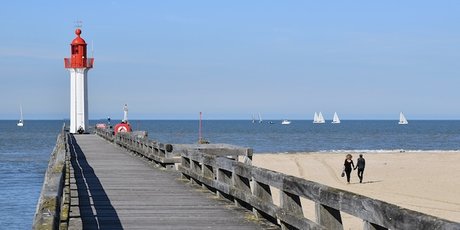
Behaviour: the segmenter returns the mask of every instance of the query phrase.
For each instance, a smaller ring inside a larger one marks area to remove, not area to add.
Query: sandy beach
[[[254,154],[253,165],[266,168],[320,183],[360,194],[398,205],[402,207],[455,221],[460,223],[460,152],[414,152],[392,153],[363,153],[366,163],[363,182],[361,185],[357,176],[357,170],[352,171],[351,183],[347,184],[346,177],[340,177],[346,153],[320,153]],[[342,215],[345,229],[352,229],[361,228],[362,221],[351,216]],[[313,202],[303,201],[305,217],[315,219]],[[351,153],[355,164],[360,153]],[[276,204],[279,195],[274,191],[274,199]]]

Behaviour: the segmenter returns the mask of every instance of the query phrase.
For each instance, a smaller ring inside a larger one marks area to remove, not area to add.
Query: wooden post
[[[201,170],[202,168],[202,173],[203,177],[213,180],[216,180],[216,176],[214,172],[213,167],[212,165],[207,165],[203,164]],[[216,192],[216,190],[209,186],[207,186],[204,182],[202,185],[202,188],[207,189],[213,192]]]
[[[336,230],[343,230],[343,226],[340,211],[338,210],[319,203],[316,203],[316,215],[317,223],[323,226],[327,229]]]
[[[253,177],[254,184],[253,182],[253,192],[252,190],[253,195],[257,197],[263,201],[261,202],[273,204],[273,200],[270,187],[269,185],[256,181]],[[275,224],[277,224],[277,222],[276,218],[272,217],[261,211],[255,208],[253,208],[253,214],[259,219],[264,219],[264,218]]]
[[[191,159],[190,162],[190,168],[193,173],[202,174],[202,167],[199,162]],[[192,184],[197,184],[201,186],[202,184],[199,180],[192,177],[191,176],[191,180],[190,180]]]
[[[190,159],[184,156],[182,156],[181,159],[181,163],[182,167],[187,168],[185,169],[190,169]],[[190,179],[190,177],[184,173],[181,174],[181,179],[188,179],[186,180]]]
[[[299,196],[295,195],[285,191],[281,191],[280,198],[280,204],[281,208],[285,210],[289,213],[301,217],[299,218],[303,218],[303,214],[301,202]],[[286,223],[282,221],[281,222],[281,226],[282,230],[293,229],[293,227]]]
[[[246,193],[250,194],[251,192],[250,183],[249,178],[244,177],[239,175],[233,174],[233,186],[237,189],[244,191]],[[243,207],[252,210],[252,208],[249,204],[245,202],[235,198],[235,205],[238,207]]]
[[[248,165],[252,165],[253,151],[253,149],[247,149],[245,155],[243,157],[243,163]]]
[[[232,184],[232,172],[222,169],[219,168],[217,171],[217,180],[220,182],[231,186]],[[227,194],[220,192],[222,191],[217,190],[217,196],[223,198],[225,198],[231,201],[235,200]]]

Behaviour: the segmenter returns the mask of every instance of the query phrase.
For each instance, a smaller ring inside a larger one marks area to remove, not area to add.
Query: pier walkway
[[[50,157],[35,215],[33,229],[40,230],[63,229],[259,229],[322,229],[343,230],[342,213],[346,213],[362,220],[364,230],[402,229],[445,229],[460,230],[460,223],[403,208],[386,202],[281,173],[251,165],[253,149],[223,144],[190,145],[184,144],[167,144],[156,142],[136,133],[123,133],[115,135],[110,130],[96,129],[97,135],[70,135],[63,126]],[[307,208],[314,208],[314,217],[306,218]]]
[[[261,229],[265,228],[263,224],[250,219],[251,213],[234,206],[180,180],[180,174],[176,172],[159,168],[131,154],[127,151],[95,135],[70,135],[69,142],[71,161],[70,183],[71,193],[71,206],[69,216],[69,229]]]

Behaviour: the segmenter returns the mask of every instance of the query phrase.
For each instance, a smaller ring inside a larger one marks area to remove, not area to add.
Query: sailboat
[[[408,123],[408,122],[403,113],[401,112],[400,111],[400,116],[399,123],[397,124],[403,125],[407,125]]]
[[[256,115],[252,114],[252,123],[255,123],[255,116]]]
[[[20,107],[20,119],[17,124],[18,127],[23,127],[24,123],[23,125],[23,117],[22,108],[22,104]]]
[[[318,123],[325,123],[325,120],[321,112],[319,112],[318,119]]]
[[[336,112],[335,111],[332,122],[333,124],[337,124],[341,123],[341,122]]]
[[[261,122],[263,121],[260,113],[258,113],[259,123],[263,123]]]
[[[320,111],[318,115],[315,111],[313,123],[317,124],[321,124],[325,123],[325,120],[321,112]]]
[[[317,123],[318,121],[318,114],[315,112],[314,114],[313,123]]]

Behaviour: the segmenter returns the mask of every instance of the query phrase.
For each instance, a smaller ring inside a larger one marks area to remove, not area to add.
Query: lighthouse
[[[71,54],[70,58],[64,58],[65,68],[69,70],[70,74],[70,133],[84,133],[89,128],[88,119],[88,91],[87,76],[88,70],[93,67],[94,59],[87,57],[87,45],[84,39],[80,36],[82,32],[79,28],[75,30],[76,37],[70,45],[71,47]]]

